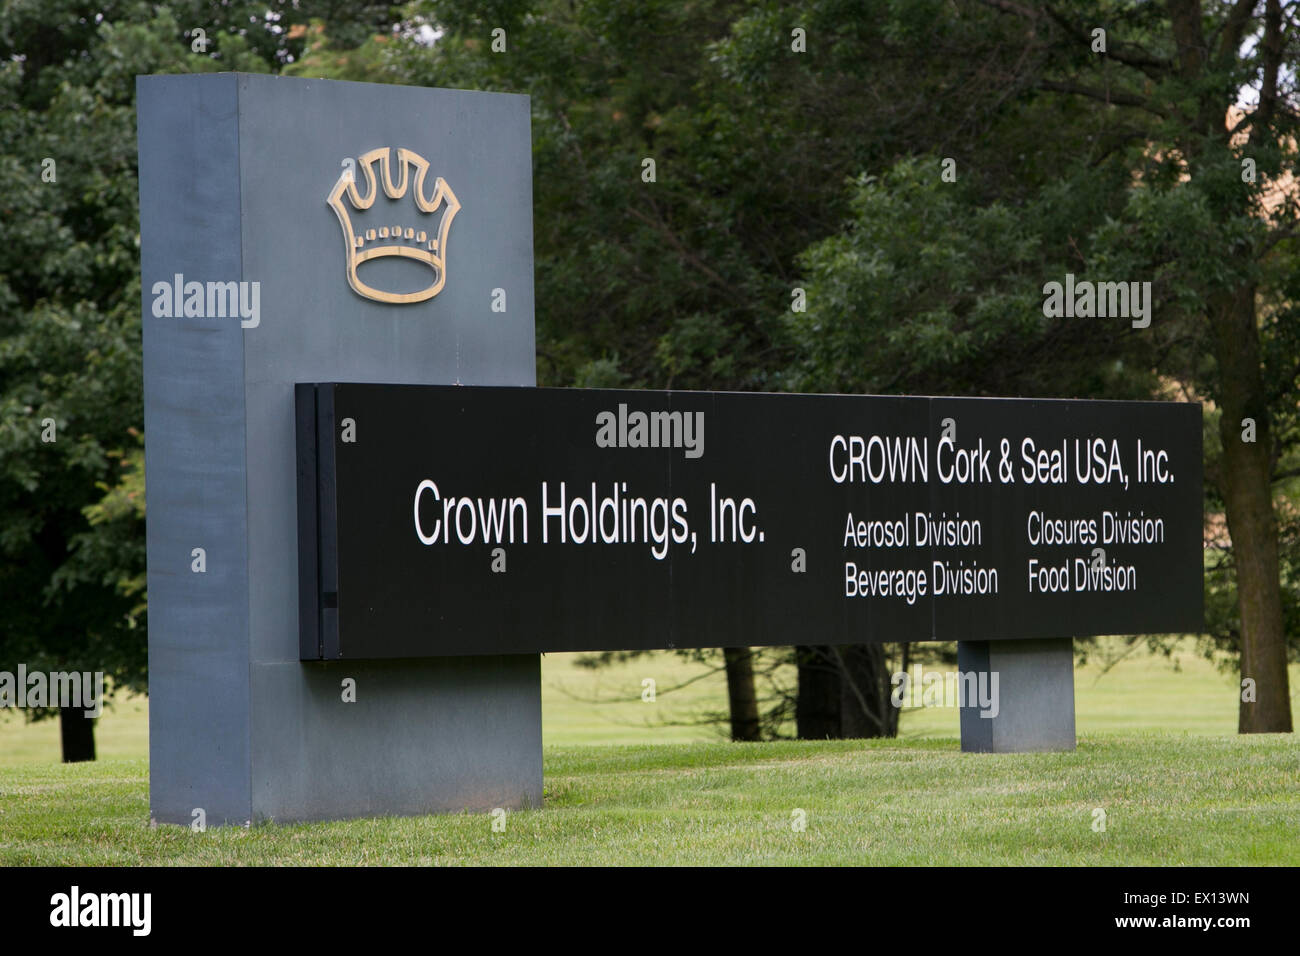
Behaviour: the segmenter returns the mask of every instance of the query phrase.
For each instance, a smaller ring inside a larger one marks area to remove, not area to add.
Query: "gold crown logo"
[[[377,301],[402,304],[425,301],[437,295],[443,288],[446,278],[447,239],[452,221],[460,208],[460,203],[449,185],[440,177],[436,179],[432,196],[426,199],[424,185],[430,163],[413,151],[403,148],[395,149],[400,178],[394,183],[390,161],[390,148],[383,147],[361,154],[356,165],[364,175],[366,186],[364,194],[357,189],[356,177],[350,168],[345,168],[330,192],[327,203],[334,211],[342,228],[346,247],[348,284],[358,295]],[[429,266],[436,276],[429,286],[414,292],[400,293],[373,288],[358,277],[358,267],[368,261],[391,256],[405,257]],[[409,186],[420,217],[414,225],[390,222],[369,228],[354,227],[344,196],[359,213],[369,210],[377,197],[379,181],[387,198],[400,199],[406,195]],[[432,231],[433,215],[441,205],[446,207],[435,236]],[[380,173],[378,182],[373,168],[377,162]],[[425,223],[428,216],[428,231],[418,227]]]

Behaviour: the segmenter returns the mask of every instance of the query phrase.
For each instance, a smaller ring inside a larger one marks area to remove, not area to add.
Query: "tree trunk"
[[[800,739],[831,739],[893,737],[897,735],[898,711],[890,702],[890,675],[884,645],[875,643],[849,646],[813,646],[796,648],[798,684],[796,707],[797,734]]]
[[[840,707],[841,689],[840,675],[831,658],[830,648],[823,646],[802,646],[795,649],[798,680],[796,707],[797,735],[799,739],[838,739],[841,735]]]
[[[889,703],[889,679],[888,664],[883,645],[874,643],[831,649],[839,653],[838,661],[841,665],[841,736],[847,738],[871,738],[896,736],[898,710]]]
[[[757,699],[752,664],[752,650],[747,648],[723,648],[728,691],[731,732],[732,739],[738,741],[757,741],[761,740]]]
[[[95,718],[84,716],[84,709],[79,707],[59,709],[60,730],[63,762],[92,761],[96,759],[94,737]]]
[[[1278,540],[1272,491],[1272,443],[1266,395],[1260,372],[1259,340],[1255,309],[1255,287],[1247,284],[1212,305],[1211,314],[1219,370],[1221,411],[1220,432],[1223,448],[1222,488],[1236,571],[1241,627],[1241,676],[1255,682],[1255,701],[1242,700],[1239,705],[1239,733],[1292,732],[1292,720],[1279,575]],[[1255,442],[1242,441],[1242,419],[1253,418],[1256,424]]]

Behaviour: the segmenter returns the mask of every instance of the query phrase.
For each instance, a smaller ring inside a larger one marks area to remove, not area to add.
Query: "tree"
[[[1273,427],[1278,404],[1294,410],[1298,373],[1293,352],[1281,355],[1271,346],[1279,339],[1294,344],[1296,248],[1300,214],[1293,178],[1299,117],[1294,70],[1300,39],[1295,5],[1275,0],[1171,0],[1163,7],[1078,3],[1067,10],[1052,4],[1028,6],[990,0],[992,5],[1024,24],[1026,46],[1042,65],[1033,78],[1036,92],[1080,99],[1097,115],[1125,125],[1140,150],[1131,151],[1135,172],[1146,173],[1130,191],[1121,226],[1099,236],[1098,253],[1161,276],[1167,287],[1164,311],[1198,347],[1178,354],[1166,370],[1210,398],[1218,409],[1222,462],[1210,477],[1222,499],[1232,541],[1239,614],[1241,677],[1255,682],[1255,699],[1241,699],[1239,732],[1290,732],[1292,728],[1274,487],[1288,476],[1277,467],[1292,433]],[[1096,29],[1104,30],[1104,52],[1092,54]],[[1255,101],[1237,108],[1243,96]]]
[[[798,345],[794,382],[840,390],[1100,397],[1205,396],[1219,433],[1206,447],[1211,503],[1227,510],[1237,593],[1242,674],[1256,682],[1257,702],[1242,700],[1240,731],[1290,730],[1290,704],[1273,487],[1295,478],[1296,314],[1295,98],[1292,71],[1296,41],[1294,10],[1271,1],[1209,5],[1027,4],[990,0],[935,8],[934,35],[972,44],[980,32],[1015,31],[1017,52],[984,59],[985,79],[996,88],[982,130],[956,158],[957,182],[945,182],[935,174],[946,146],[917,137],[910,156],[882,173],[863,173],[853,192],[853,213],[842,233],[810,247],[802,260],[808,271],[808,312],[789,320]],[[1041,285],[1070,271],[1153,281],[1157,320],[1146,330],[1045,319]],[[1234,101],[1253,84],[1259,96],[1255,108],[1233,112]],[[954,121],[964,113],[945,95],[935,109]],[[1223,589],[1211,583],[1212,612]]]

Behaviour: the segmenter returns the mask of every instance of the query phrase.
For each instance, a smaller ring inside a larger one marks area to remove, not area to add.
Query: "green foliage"
[[[453,3],[428,3],[417,8],[446,31],[432,47],[407,49],[404,74],[415,83],[526,92],[532,97],[535,186],[534,224],[540,375],[547,383],[572,384],[588,363],[617,355],[626,383],[635,387],[778,388],[789,347],[780,315],[796,283],[798,252],[838,224],[846,204],[843,181],[894,144],[885,137],[864,135],[876,117],[860,112],[854,96],[867,88],[860,73],[879,37],[869,17],[842,4],[817,6],[806,19],[775,4],[566,2],[546,0],[470,10]],[[835,56],[802,57],[790,50],[790,25],[805,21],[818,43],[835,34]],[[506,29],[507,53],[492,52],[491,35],[496,28]],[[651,157],[656,162],[656,182],[642,181],[642,162]],[[903,66],[893,62],[891,81],[901,91]]]

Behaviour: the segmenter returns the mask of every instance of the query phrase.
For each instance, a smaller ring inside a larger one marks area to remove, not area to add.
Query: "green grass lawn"
[[[1300,747],[1292,735],[1235,736],[1235,683],[1187,651],[1172,661],[1138,652],[1102,675],[1095,662],[1075,672],[1079,746],[1074,754],[970,755],[959,753],[956,709],[905,711],[900,740],[731,744],[695,719],[724,705],[722,675],[706,676],[677,691],[663,692],[704,672],[672,655],[658,655],[594,673],[574,666],[570,655],[548,655],[543,666],[546,796],[543,809],[509,813],[505,832],[493,832],[484,813],[208,830],[148,826],[146,706],[141,699],[120,702],[100,720],[96,764],[60,765],[56,724],[26,725],[12,713],[0,720],[0,864],[269,864],[273,863],[664,864],[1300,864]],[[642,679],[654,677],[660,690],[653,705],[640,700]],[[1093,830],[1097,807],[1106,812],[1105,831]],[[793,827],[801,810],[807,829]]]
[[[547,795],[544,809],[509,813],[504,832],[493,832],[487,813],[369,819],[336,823],[213,829],[198,834],[174,825],[149,829],[145,761],[110,759],[93,766],[36,765],[6,770],[0,802],[0,864],[783,864],[1300,864],[1300,798],[1296,746],[1282,735],[1213,738],[1137,735],[1083,738],[1076,753],[1040,755],[963,755],[952,740],[555,747],[546,750]],[[1095,808],[1106,810],[1106,831],[1093,830]],[[793,827],[797,809],[805,812],[806,830]]]

